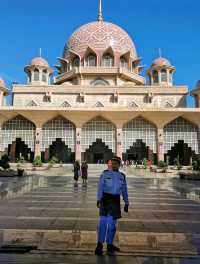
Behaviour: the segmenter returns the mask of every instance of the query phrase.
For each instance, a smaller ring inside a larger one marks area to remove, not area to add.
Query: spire
[[[103,21],[102,7],[102,0],[99,0],[99,4],[98,17],[98,21]]]
[[[159,49],[159,56],[161,59],[162,55],[162,51],[160,47]]]

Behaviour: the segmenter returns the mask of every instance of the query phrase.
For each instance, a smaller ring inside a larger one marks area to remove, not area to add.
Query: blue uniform
[[[100,203],[100,217],[98,237],[98,242],[104,243],[106,238],[107,244],[113,244],[114,237],[116,232],[117,219],[121,218],[120,199],[121,194],[125,203],[125,204],[129,205],[126,177],[124,174],[118,171],[113,171],[105,170],[100,177],[98,186],[97,199]]]

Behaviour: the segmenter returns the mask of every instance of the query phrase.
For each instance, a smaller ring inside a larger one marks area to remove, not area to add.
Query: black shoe
[[[120,248],[119,248],[114,245],[112,245],[114,251],[116,252],[120,252]]]
[[[101,256],[102,254],[103,256],[103,244],[99,242],[98,242],[97,246],[95,250],[95,255]]]
[[[115,254],[115,252],[119,252],[121,250],[115,246],[111,244],[108,244],[107,247],[107,254],[110,256],[114,256]]]

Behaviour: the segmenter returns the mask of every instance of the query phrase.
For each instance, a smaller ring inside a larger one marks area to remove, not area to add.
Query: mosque
[[[28,161],[33,161],[35,157],[40,156],[44,162],[48,162],[53,157],[64,163],[71,163],[75,160],[85,160],[89,163],[95,163],[101,160],[107,161],[115,154],[125,159],[134,160],[139,162],[145,158],[156,164],[160,161],[168,160],[171,165],[177,157],[183,165],[189,165],[192,159],[197,158],[200,153],[200,140],[199,136],[200,124],[200,80],[191,95],[195,100],[195,108],[188,108],[186,102],[188,94],[188,89],[186,85],[176,86],[173,82],[173,76],[176,70],[169,60],[161,56],[155,59],[146,71],[146,75],[142,77],[142,70],[141,59],[138,55],[133,40],[120,26],[104,21],[102,11],[102,2],[99,0],[99,7],[97,20],[79,27],[66,42],[62,56],[58,58],[58,63],[54,70],[42,56],[34,58],[24,69],[28,79],[26,84],[13,84],[12,91],[12,105],[6,105],[6,97],[9,93],[4,80],[0,78],[0,153],[9,155],[13,162],[22,156]]]

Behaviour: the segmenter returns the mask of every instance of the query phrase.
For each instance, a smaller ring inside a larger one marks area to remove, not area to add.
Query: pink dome
[[[95,21],[97,22],[92,22],[84,25],[79,28],[73,33],[68,42],[65,46],[64,53],[64,58],[68,58],[69,54],[69,50],[73,51],[74,53],[80,55],[82,58],[88,47],[92,49],[97,53],[102,53],[111,47],[113,51],[121,55],[126,54],[124,53],[130,52],[130,54],[133,59],[137,58],[136,50],[134,44],[132,40],[129,36],[123,29],[118,26],[114,24],[102,21]]]
[[[49,67],[49,66],[48,62],[43,58],[41,57],[37,57],[33,59],[32,58],[31,65],[34,66],[42,66]]]
[[[167,58],[160,57],[156,59],[155,59],[152,66],[156,66],[160,67],[165,66],[171,66],[171,62],[170,64],[169,60],[165,59]]]

